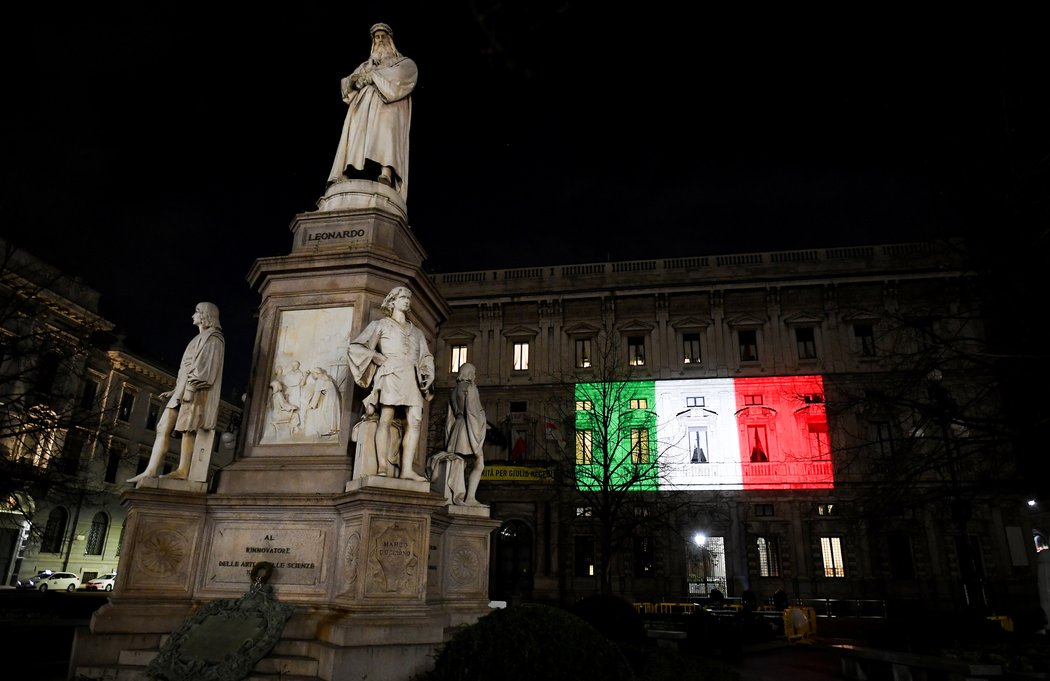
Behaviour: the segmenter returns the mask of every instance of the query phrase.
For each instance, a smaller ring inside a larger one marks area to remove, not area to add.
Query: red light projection
[[[821,376],[789,376],[785,377],[740,378],[733,381],[736,406],[735,418],[738,431],[743,489],[829,489],[834,487],[831,459],[831,448],[825,410],[823,382]]]

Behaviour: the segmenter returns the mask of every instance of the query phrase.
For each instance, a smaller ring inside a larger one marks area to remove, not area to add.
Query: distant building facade
[[[458,365],[470,361],[489,421],[484,477],[477,496],[504,525],[494,534],[490,585],[493,598],[570,602],[597,591],[601,562],[607,559],[612,591],[636,601],[680,601],[704,597],[715,588],[732,597],[750,589],[765,601],[780,587],[796,599],[830,599],[827,607],[857,599],[948,608],[971,606],[992,609],[1031,601],[1035,585],[1035,547],[990,369],[978,360],[985,348],[978,282],[958,242],[908,244],[435,274],[431,277],[453,311],[434,344],[438,378],[430,422],[440,424]],[[593,495],[600,434],[582,420],[609,383],[628,386],[613,415],[628,463],[652,470],[626,495]],[[629,504],[629,522],[605,538],[599,501]],[[442,433],[432,427],[431,452],[440,450]]]
[[[113,324],[98,314],[99,293],[28,254],[0,241],[4,254],[0,269],[0,464],[6,477],[0,488],[6,501],[0,511],[0,572],[6,585],[45,569],[77,573],[83,581],[117,569],[125,518],[119,495],[130,486],[124,480],[145,469],[155,437],[155,428],[163,404],[157,395],[174,387],[175,372],[122,349],[111,334]],[[211,465],[216,470],[233,456],[233,438],[218,438]],[[224,401],[220,410],[220,430],[234,430],[240,418],[240,408]],[[178,439],[173,440],[164,472],[178,464]]]

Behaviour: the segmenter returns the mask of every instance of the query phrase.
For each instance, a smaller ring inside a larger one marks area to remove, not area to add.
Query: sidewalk
[[[818,641],[814,643],[798,643],[790,644],[784,641],[777,641],[762,645],[745,648],[742,659],[728,664],[729,668],[740,674],[740,681],[823,681],[834,680],[839,681],[843,678],[840,659],[836,652],[825,647]]]

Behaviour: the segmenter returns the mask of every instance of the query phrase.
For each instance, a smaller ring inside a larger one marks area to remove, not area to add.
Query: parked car
[[[14,586],[18,589],[36,589],[42,581],[49,577],[54,573],[50,570],[44,570],[31,577],[18,580]]]
[[[40,579],[37,586],[37,590],[41,591],[56,590],[75,591],[80,585],[80,579],[76,574],[65,572],[55,572],[45,578]]]
[[[84,590],[101,591],[112,591],[116,577],[116,572],[112,572],[97,577],[88,581],[84,586]]]

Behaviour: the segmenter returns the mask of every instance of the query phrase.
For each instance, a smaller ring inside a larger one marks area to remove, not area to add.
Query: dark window
[[[146,424],[146,430],[155,431],[158,420],[159,420],[160,404],[151,401],[149,408]]]
[[[93,517],[88,537],[85,551],[85,555],[102,555],[109,523],[108,518],[104,512],[98,512]]]
[[[686,396],[686,407],[705,407],[705,398],[702,396]]]
[[[596,575],[594,538],[593,535],[576,535],[574,538],[574,575],[577,577],[588,577]]]
[[[655,560],[654,543],[652,537],[634,537],[634,574],[639,577],[655,575]]]
[[[79,469],[81,458],[87,439],[86,435],[81,431],[73,429],[68,431],[62,452],[61,471],[66,474],[75,474]]]
[[[814,328],[810,327],[801,327],[795,329],[798,357],[800,359],[815,359],[816,355]]]
[[[750,462],[769,462],[766,444],[767,443],[766,430],[765,426],[748,426],[747,430],[751,454],[750,455]]]
[[[590,368],[592,365],[592,340],[589,338],[585,339],[577,339],[575,342],[575,368]]]
[[[96,400],[99,388],[99,383],[92,379],[88,378],[83,381],[79,405],[83,409],[90,410],[96,408]]]
[[[645,340],[644,336],[631,336],[627,338],[628,346],[628,362],[629,366],[644,366],[646,362],[645,357]]]
[[[116,482],[118,469],[122,456],[122,448],[116,445],[114,445],[109,448],[106,468],[105,473],[104,481],[111,483]]]
[[[683,336],[683,364],[697,364],[701,363],[700,337],[700,333],[685,333]]]
[[[59,507],[52,510],[49,515],[42,537],[40,551],[43,553],[60,553],[67,522],[68,514],[64,508]]]
[[[876,351],[874,328],[872,324],[854,324],[853,329],[857,344],[856,348],[859,355],[865,357],[875,357]]]
[[[774,505],[767,503],[754,504],[754,516],[767,517],[774,516]]]
[[[57,354],[51,353],[45,353],[40,358],[37,364],[34,389],[37,393],[45,395],[51,393],[56,378],[59,370],[60,358]]]
[[[528,407],[527,401],[510,401],[509,408],[510,412],[526,412]]]
[[[914,579],[915,575],[911,541],[909,536],[901,533],[888,535],[889,560],[891,575],[894,579]]]
[[[738,336],[739,350],[741,362],[754,362],[758,361],[757,348],[757,332],[754,330],[738,330]]]
[[[123,422],[129,422],[134,407],[135,393],[125,388],[122,393],[118,409],[118,419]]]

